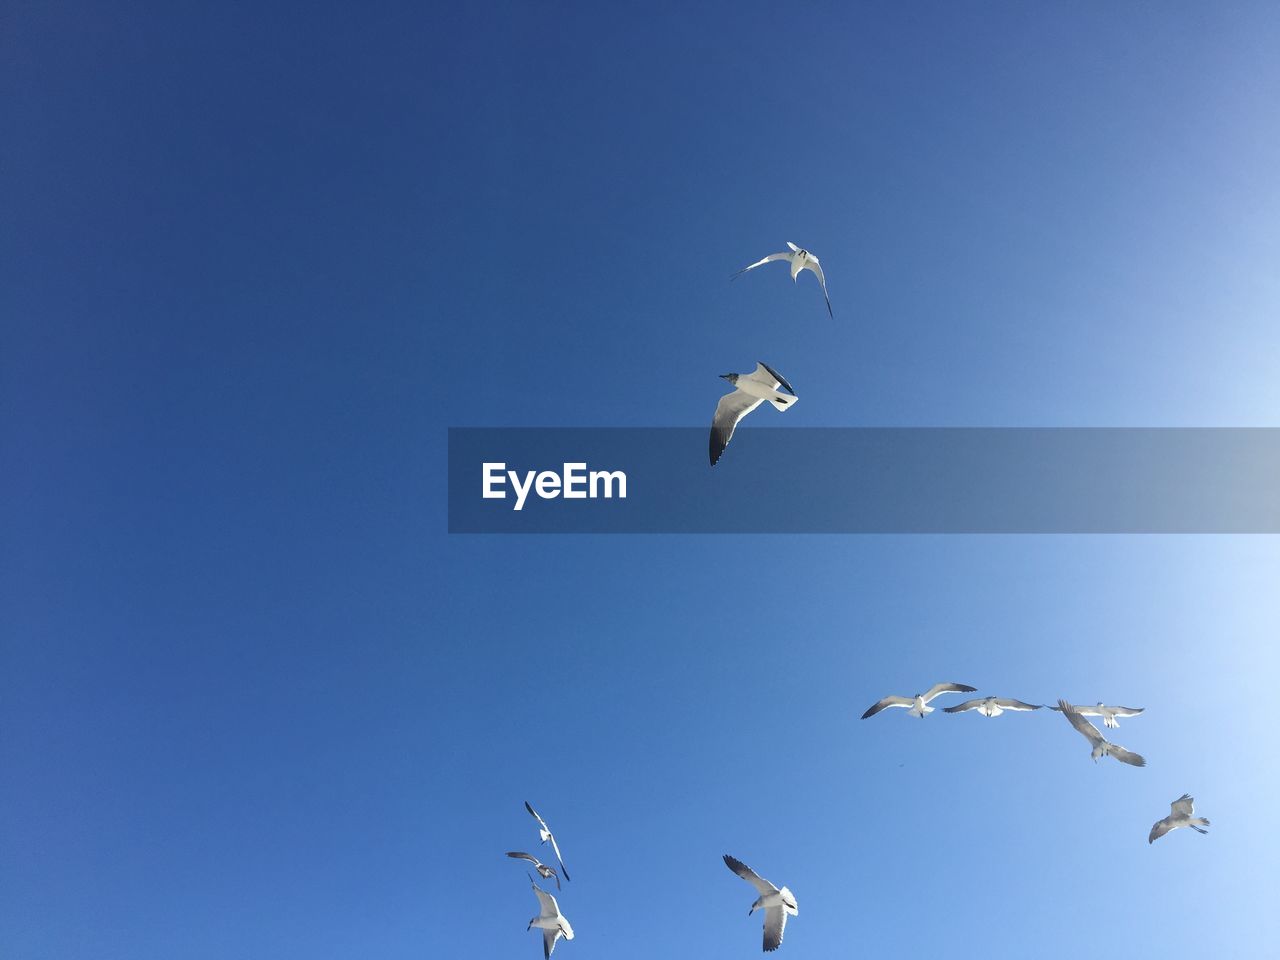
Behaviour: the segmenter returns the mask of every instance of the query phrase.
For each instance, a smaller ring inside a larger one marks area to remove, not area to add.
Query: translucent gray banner
[[[449,432],[448,525],[455,533],[1280,533],[1280,429],[1038,428],[742,428],[716,466],[708,465],[706,428],[452,428]]]

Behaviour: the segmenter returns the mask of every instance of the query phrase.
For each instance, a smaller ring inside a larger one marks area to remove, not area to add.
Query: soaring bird
[[[508,857],[516,859],[526,860],[533,864],[534,868],[541,878],[546,879],[554,878],[557,884],[557,890],[562,889],[557,871],[552,867],[543,863],[534,856],[526,852],[506,852]]]
[[[1210,821],[1205,818],[1191,816],[1194,812],[1194,799],[1189,795],[1184,793],[1181,797],[1171,803],[1171,813],[1154,824],[1149,835],[1149,844],[1173,830],[1184,827],[1189,827],[1201,834],[1206,834]]]
[[[1007,711],[1031,711],[1040,709],[1042,705],[1032,705],[1016,699],[1009,698],[988,697],[969,700],[955,706],[944,708],[944,712],[951,714],[975,710],[982,715],[989,718],[998,716]]]
[[[798,915],[798,907],[795,897],[787,887],[778,888],[758,875],[751,868],[726,853],[722,858],[730,870],[753,885],[761,893],[749,910],[749,916],[758,909],[764,910],[765,916],[763,931],[763,951],[768,952],[777,949],[782,941],[787,915]]]
[[[1075,729],[1081,733],[1092,745],[1091,757],[1096,763],[1099,757],[1110,756],[1124,763],[1139,767],[1145,766],[1146,762],[1143,757],[1105,739],[1095,726],[1088,721],[1067,702],[1060,699],[1057,707],[1067,718]]]
[[[529,803],[525,800],[525,807],[531,815],[539,824],[540,839],[543,844],[550,843],[551,847],[557,858],[561,872],[566,880],[570,880],[571,878],[564,864],[556,839],[541,816],[535,811]]]
[[[715,465],[734,434],[738,422],[766,399],[779,410],[785,410],[797,400],[794,390],[782,376],[766,364],[758,362],[755,371],[749,374],[729,373],[720,376],[737,387],[734,391],[723,396],[718,403],[710,432],[709,453],[711,465]],[[778,392],[779,385],[791,395]]]
[[[786,260],[790,262],[791,277],[795,283],[800,272],[807,269],[813,272],[821,284],[829,314],[833,319],[833,314],[823,272],[818,257],[788,241],[789,252],[782,252],[769,255],[743,268],[733,275],[730,280],[735,279],[745,273],[772,261]]]
[[[1137,716],[1143,712],[1145,708],[1132,708],[1120,706],[1106,706],[1100,701],[1095,705],[1074,705],[1073,709],[1082,716],[1091,717],[1102,717],[1104,726],[1108,728],[1118,728],[1118,718],[1125,718]],[[1053,706],[1053,710],[1060,711],[1061,707]]]
[[[529,921],[527,930],[537,927],[543,930],[544,960],[550,959],[557,940],[562,937],[567,940],[574,939],[574,933],[570,924],[560,912],[557,902],[554,896],[540,888],[530,875],[531,885],[540,903],[540,914]]]
[[[908,715],[923,719],[926,714],[933,712],[935,708],[929,707],[928,703],[941,694],[952,692],[976,692],[976,687],[955,683],[939,683],[930,688],[927,692],[910,697],[891,695],[884,698],[866,710],[860,719],[866,719],[887,708],[894,707],[908,708]]]

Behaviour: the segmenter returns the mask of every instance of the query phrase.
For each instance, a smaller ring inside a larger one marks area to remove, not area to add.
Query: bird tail
[[[1204,829],[1210,825],[1210,821],[1206,818],[1194,818],[1189,823],[1190,826],[1198,832],[1202,834],[1206,834],[1208,830]]]
[[[782,394],[778,394],[768,399],[777,410],[785,410],[792,405],[798,399],[794,396],[790,396]]]

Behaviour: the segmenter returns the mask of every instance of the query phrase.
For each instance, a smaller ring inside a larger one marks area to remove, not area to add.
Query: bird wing
[[[1194,813],[1194,799],[1187,794],[1185,794],[1177,800],[1171,803],[1171,814],[1189,817]]]
[[[745,273],[760,266],[773,261],[790,259],[791,254],[783,252],[769,255],[756,262],[749,265],[736,272],[730,279],[733,280]]]
[[[724,395],[718,403],[712,424],[709,441],[709,455],[711,465],[716,464],[732,437],[740,420],[764,401],[753,397],[743,391],[736,389],[731,393]]]
[[[546,823],[540,815],[531,806],[527,800],[524,805],[533,818],[537,821],[541,828],[541,829],[549,831]]]
[[[1099,731],[1075,709],[1064,700],[1058,700],[1058,709],[1064,714],[1074,728],[1089,740],[1091,744],[1096,745],[1106,741]]]
[[[1010,698],[997,698],[995,703],[1003,709],[1007,710],[1022,711],[1030,711],[1040,709],[1042,705],[1032,705],[1016,699]]]
[[[1115,716],[1124,718],[1136,716],[1144,712],[1144,708],[1133,708],[1116,706],[1109,708]]]
[[[914,703],[914,699],[895,695],[891,695],[884,698],[873,705],[862,715],[861,719],[866,719],[889,707],[909,707]]]
[[[541,908],[541,912],[540,916],[545,917],[559,916],[559,909],[555,897],[548,892],[543,890],[530,877],[532,887],[540,902]]]
[[[559,928],[551,929],[543,928],[544,954],[544,960],[549,960],[554,950],[555,944],[561,933]]]
[[[783,907],[779,905],[767,908],[765,914],[763,936],[763,951],[769,952],[777,949],[782,943],[787,915]]]
[[[800,248],[792,242],[787,241],[787,245],[792,252],[799,252]]]
[[[561,870],[566,880],[571,879],[565,866],[554,834],[550,834],[548,839],[555,854]]]
[[[1082,705],[1072,705],[1071,708],[1077,713],[1082,716],[1102,716],[1101,712],[1096,706]],[[1050,706],[1051,710],[1062,712],[1062,706]]]
[[[818,258],[811,255],[806,267],[814,272],[820,282],[830,317],[834,320],[834,315],[831,306],[824,275]]]
[[[974,709],[985,702],[985,698],[978,698],[969,700],[955,706],[944,708],[944,712],[949,713],[959,713]]]
[[[757,361],[757,369],[746,378],[761,383],[774,390],[780,385],[788,392],[795,396],[795,391],[786,379],[775,370],[761,361]]]
[[[941,694],[949,692],[975,692],[976,688],[968,685],[953,683],[939,683],[930,688],[923,696],[923,700],[927,703]]]
[[[1173,817],[1171,816],[1157,821],[1152,828],[1149,835],[1149,844],[1163,836],[1174,828]]]
[[[506,855],[511,858],[527,860],[537,866],[541,866],[541,862],[534,856],[526,852],[507,852]]]
[[[722,856],[727,866],[737,875],[750,883],[764,896],[778,892],[778,888],[757,874],[750,868],[732,856],[726,854]]]
[[[1111,744],[1109,751],[1109,755],[1124,763],[1138,767],[1142,767],[1146,765],[1145,759],[1140,755],[1115,744]]]

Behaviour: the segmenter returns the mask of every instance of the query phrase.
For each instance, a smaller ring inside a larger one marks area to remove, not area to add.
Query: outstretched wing
[[[1171,814],[1180,816],[1189,817],[1194,814],[1194,799],[1189,795],[1184,793],[1179,799],[1171,803]]]
[[[1064,700],[1059,699],[1058,707],[1074,728],[1089,740],[1091,744],[1095,746],[1105,741],[1098,730],[1075,709]]]
[[[795,396],[795,391],[786,379],[774,369],[761,361],[758,360],[756,370],[746,378],[761,383],[774,390],[780,385],[788,392]]]
[[[1133,708],[1117,706],[1110,708],[1116,717],[1126,718],[1136,716],[1144,712],[1144,708]]]
[[[930,688],[923,696],[923,700],[927,703],[941,694],[949,692],[976,692],[976,687],[963,684],[953,683],[939,683]]]
[[[790,259],[791,254],[783,252],[769,255],[756,262],[749,265],[736,272],[730,279],[733,280],[747,272],[765,264],[773,261]]]
[[[980,706],[985,702],[984,698],[978,698],[969,700],[955,706],[944,708],[944,712],[949,713],[958,713],[972,710]]]
[[[722,396],[717,406],[710,432],[709,443],[709,455],[711,466],[716,464],[733,436],[739,421],[762,403],[762,399],[753,397],[741,390],[736,389],[731,393]]]
[[[571,879],[565,866],[554,834],[551,834],[548,839],[555,854],[561,870],[566,880]]]
[[[763,951],[770,952],[777,949],[782,943],[787,915],[782,906],[774,906],[766,909],[765,914],[763,936]]]
[[[524,805],[533,818],[537,821],[541,829],[549,832],[549,829],[541,816],[531,806],[528,801],[525,801]]]
[[[910,707],[914,702],[913,698],[889,695],[867,709],[860,719],[866,719],[889,707]]]
[[[1113,743],[1108,751],[1109,755],[1122,762],[1137,767],[1144,767],[1146,764],[1145,758],[1138,754],[1128,750]]]
[[[758,875],[750,868],[740,861],[730,855],[726,854],[722,856],[727,866],[736,874],[753,885],[761,895],[769,895],[777,892],[778,888]]]
[[[1041,709],[1041,705],[1032,705],[1016,699],[1008,698],[997,698],[995,703],[1003,709],[1007,710],[1022,711],[1029,711]]]
[[[559,915],[559,908],[554,896],[540,888],[530,877],[531,885],[539,900],[541,909],[540,916],[546,917]]]
[[[834,320],[834,315],[831,306],[824,275],[820,264],[817,258],[810,255],[809,261],[805,266],[814,272],[820,282],[830,317]]]
[[[527,860],[537,866],[541,865],[540,861],[534,856],[526,852],[507,852],[506,855],[511,858]]]
[[[1174,828],[1173,817],[1171,816],[1157,821],[1152,828],[1149,835],[1149,844],[1153,842],[1166,834]]]
[[[1101,712],[1096,706],[1084,705],[1072,705],[1073,710],[1082,716],[1102,716]],[[1062,712],[1062,706],[1050,706],[1051,710]]]
[[[560,935],[560,928],[550,929],[543,929],[544,951],[544,960],[549,960],[554,950],[555,944]]]

